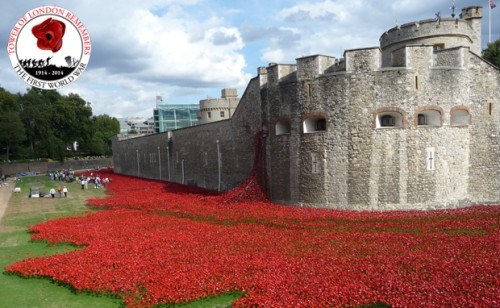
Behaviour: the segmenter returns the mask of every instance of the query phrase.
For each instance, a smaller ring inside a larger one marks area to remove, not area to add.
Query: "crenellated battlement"
[[[413,22],[394,27],[384,33],[380,38],[380,45],[383,50],[395,44],[400,44],[409,42],[413,44],[413,40],[419,40],[432,37],[449,36],[462,36],[469,39],[469,45],[473,42],[470,36],[471,28],[468,22],[461,19],[443,18],[438,25],[435,19],[430,19]]]
[[[390,66],[392,52],[402,46],[414,44],[423,44],[435,46],[435,49],[446,49],[461,46],[469,47],[471,51],[477,54],[481,54],[481,30],[482,8],[481,6],[463,8],[459,18],[450,18],[430,19],[418,21],[396,26],[385,32],[379,39],[383,55],[383,66]]]
[[[461,13],[460,16],[461,19],[469,20],[472,19],[482,19],[483,15],[483,8],[480,6],[470,6],[472,7],[467,7],[463,8]]]
[[[313,79],[322,74],[332,69],[333,66],[338,62],[335,57],[320,55],[311,55],[313,56],[302,57],[296,59],[297,63],[297,76],[299,80]]]
[[[380,67],[380,49],[377,47],[370,48],[347,50],[344,54],[344,58],[340,60],[332,56],[316,55],[298,58],[296,60],[296,64],[281,64],[271,63],[264,72],[263,68],[259,68],[258,72],[261,80],[265,80],[265,84],[275,86],[280,83],[301,80],[311,80],[325,74],[341,72],[346,72],[365,71],[370,70],[374,71]]]
[[[261,78],[266,81],[261,85],[277,86],[279,83],[297,81],[301,80],[306,81],[312,80],[326,74],[347,73],[356,73],[371,72],[386,68],[394,67],[411,69],[417,67],[421,70],[426,69],[445,67],[450,68],[463,68],[466,64],[466,54],[471,48],[464,46],[460,46],[444,49],[436,49],[435,45],[425,44],[414,44],[402,46],[392,51],[389,55],[390,63],[382,63],[382,53],[379,47],[346,50],[342,59],[321,55],[316,55],[298,58],[296,64],[277,64],[273,63],[266,68],[261,67],[258,71]]]
[[[297,65],[289,64],[282,64],[270,63],[267,69],[267,82],[269,86],[275,86],[281,82],[296,80]]]

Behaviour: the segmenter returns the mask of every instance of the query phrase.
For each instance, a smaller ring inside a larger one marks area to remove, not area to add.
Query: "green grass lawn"
[[[29,199],[28,195],[30,187],[38,187],[46,194],[52,186],[56,189],[62,182],[51,181],[45,176],[38,176],[34,177],[24,177],[15,185],[21,187],[22,194],[13,194],[4,216],[0,222],[0,264],[3,273],[0,277],[0,307],[113,307],[123,307],[122,299],[104,295],[81,292],[73,292],[70,288],[62,286],[48,279],[40,278],[25,278],[7,273],[2,269],[18,260],[34,257],[51,255],[79,248],[68,244],[50,245],[44,242],[36,242],[30,241],[30,235],[26,228],[37,223],[60,217],[83,215],[85,211],[93,210],[86,206],[86,199],[105,196],[104,189],[94,189],[90,184],[88,190],[82,190],[80,185],[76,183],[66,184],[69,191],[67,198],[57,198],[49,198]],[[230,293],[214,298],[203,299],[186,304],[174,305],[178,307],[227,307],[241,295],[236,293]],[[2,189],[13,189],[10,187]]]
[[[43,242],[32,242],[26,227],[46,220],[59,217],[81,215],[85,211],[89,210],[85,205],[85,200],[89,198],[104,196],[104,190],[92,189],[82,191],[77,183],[67,184],[69,192],[67,198],[50,198],[28,199],[29,187],[38,187],[44,192],[48,192],[52,186],[56,189],[60,182],[50,182],[44,175],[35,177],[23,177],[16,186],[21,186],[22,194],[13,194],[6,212],[0,223],[0,264],[3,272],[0,276],[0,307],[121,307],[121,299],[84,293],[74,293],[69,288],[63,287],[47,279],[39,278],[24,278],[4,272],[2,268],[19,260],[37,256],[51,255],[58,253],[63,253],[76,247],[69,245],[49,245]]]

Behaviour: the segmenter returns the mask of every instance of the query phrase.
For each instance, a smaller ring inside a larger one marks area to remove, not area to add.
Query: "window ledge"
[[[439,128],[442,126],[432,125],[417,125],[418,128]]]

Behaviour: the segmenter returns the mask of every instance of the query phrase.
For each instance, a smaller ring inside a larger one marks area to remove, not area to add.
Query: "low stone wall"
[[[0,164],[0,175],[14,176],[21,172],[27,173],[34,172],[44,174],[50,171],[69,169],[76,170],[82,170],[99,168],[106,167],[113,167],[113,158],[104,158],[106,159],[83,160],[79,160],[60,162],[40,162],[18,163],[4,163]]]

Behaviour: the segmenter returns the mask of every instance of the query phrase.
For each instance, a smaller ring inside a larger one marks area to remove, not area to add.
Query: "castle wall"
[[[236,186],[243,182],[248,176],[252,167],[254,150],[253,145],[253,135],[261,129],[260,84],[259,78],[254,78],[249,84],[232,118],[227,120],[177,130],[170,132],[123,140],[113,140],[113,147],[115,172],[129,175],[195,185],[216,190],[227,190]],[[220,167],[220,186],[219,183],[219,165]]]
[[[274,202],[363,210],[386,209],[421,209],[454,207],[466,204],[498,201],[500,197],[498,137],[498,111],[488,104],[498,105],[498,70],[489,65],[463,47],[433,52],[433,46],[407,46],[400,51],[399,67],[381,67],[379,49],[352,50],[346,53],[346,72],[326,73],[316,69],[316,61],[299,59],[294,78],[269,78],[266,95],[270,106],[267,114],[269,125],[289,120],[290,128],[288,133],[278,135],[277,130],[272,130],[268,139],[268,158],[272,167],[269,173],[271,197]],[[377,117],[385,113],[401,114],[401,127],[377,127]],[[326,130],[306,132],[304,123],[311,118],[326,118]],[[467,111],[470,115],[467,123],[454,123],[453,114],[456,110]],[[419,124],[418,114],[437,117],[426,124]],[[270,70],[275,73],[281,71],[277,66]]]
[[[409,24],[388,31],[381,39],[381,47],[347,50],[342,60],[320,55],[298,58],[296,64],[275,64],[258,68],[258,76],[251,80],[231,119],[178,130],[164,134],[113,142],[115,171],[121,173],[196,185],[213,189],[229,190],[242,182],[251,174],[254,152],[253,137],[260,129],[264,131],[265,158],[266,178],[264,188],[272,202],[343,209],[370,210],[449,208],[477,203],[499,203],[500,197],[500,71],[479,57],[477,53],[482,8],[471,7],[463,10],[461,18],[456,20],[443,19],[438,28],[433,20]],[[433,45],[445,42],[445,49],[439,50]]]
[[[473,200],[482,200],[485,202],[497,202],[500,198],[500,70],[488,65],[478,56],[471,57],[470,66],[473,70],[469,72],[469,76],[468,83],[462,91],[469,93],[468,101],[471,108],[472,120],[472,124],[474,128],[474,138],[471,139],[470,148],[471,153],[470,158],[470,179],[469,190]],[[475,91],[470,91],[470,89],[478,89]]]

